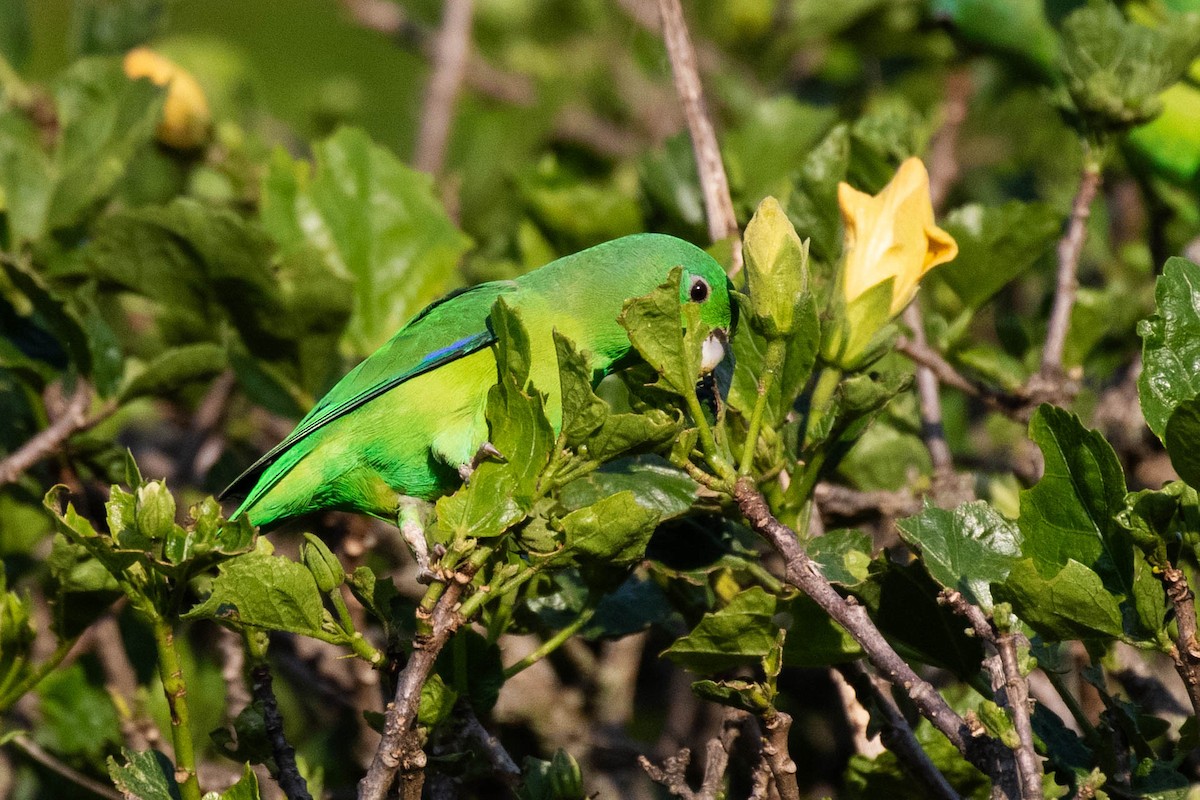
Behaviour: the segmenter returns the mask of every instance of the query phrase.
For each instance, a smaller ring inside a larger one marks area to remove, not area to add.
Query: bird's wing
[[[264,470],[299,442],[325,426],[411,379],[489,346],[497,339],[488,325],[489,314],[496,298],[514,291],[518,286],[509,280],[484,284],[454,293],[428,306],[408,323],[384,345],[349,373],[322,398],[287,437],[260,458],[228,486],[221,495],[248,493]]]

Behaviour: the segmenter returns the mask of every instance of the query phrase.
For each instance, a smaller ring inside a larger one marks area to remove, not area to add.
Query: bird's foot
[[[416,580],[423,584],[428,584],[435,580],[443,580],[442,576],[431,565],[430,553],[421,512],[422,503],[418,500],[405,497],[400,500],[400,509],[398,517],[398,524],[401,534],[411,551],[417,566]],[[439,560],[446,550],[440,545],[434,545],[434,552]]]
[[[457,469],[461,479],[467,483],[477,467],[486,460],[495,460],[501,462],[506,462],[507,460],[499,450],[489,441],[485,441],[478,449],[471,461],[465,464],[460,465]]]

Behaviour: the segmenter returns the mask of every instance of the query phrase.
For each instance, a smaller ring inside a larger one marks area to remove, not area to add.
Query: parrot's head
[[[680,302],[699,305],[701,321],[713,330],[703,344],[702,367],[705,373],[711,372],[721,361],[737,323],[737,304],[732,300],[733,285],[720,265],[708,254],[697,248],[695,255],[680,265],[683,271],[680,280]]]

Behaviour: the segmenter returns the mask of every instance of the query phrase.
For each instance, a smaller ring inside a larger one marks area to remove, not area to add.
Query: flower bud
[[[165,482],[160,480],[147,482],[136,491],[135,518],[138,530],[142,536],[152,540],[164,540],[173,532],[175,526],[176,504],[174,497],[167,488]]]
[[[181,150],[189,150],[199,147],[207,141],[212,121],[207,99],[202,88],[192,75],[165,57],[148,48],[139,47],[127,52],[123,64],[125,74],[132,79],[146,78],[156,85],[167,87],[160,123],[157,132],[158,140],[169,147]]]
[[[556,800],[583,800],[584,796],[582,776],[580,768],[576,760],[563,749],[559,748],[555,753],[551,762],[549,773],[552,796]]]
[[[345,580],[345,572],[340,562],[321,539],[310,533],[304,533],[305,544],[301,548],[301,560],[313,576],[320,592],[327,593],[333,591],[342,585]]]
[[[801,241],[786,213],[774,197],[766,197],[759,206],[746,228],[743,245],[749,295],[754,315],[768,335],[788,335],[793,328],[796,305],[808,282],[808,243]]]

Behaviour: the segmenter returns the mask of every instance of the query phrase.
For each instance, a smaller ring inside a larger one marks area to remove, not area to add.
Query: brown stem
[[[922,499],[909,490],[888,491],[884,490],[860,491],[836,484],[823,482],[816,485],[814,492],[814,497],[822,513],[827,516],[855,517],[868,513],[878,514],[885,517],[900,518],[919,513],[922,507]]]
[[[441,650],[463,621],[457,610],[458,602],[464,592],[465,582],[451,580],[429,614],[427,633],[414,638],[412,655],[398,677],[394,699],[387,707],[383,734],[367,774],[359,783],[358,800],[383,800],[399,771],[403,769],[406,774],[422,774],[426,759],[413,729],[420,700],[421,688],[428,677]],[[415,781],[405,781],[407,791]]]
[[[1182,570],[1170,564],[1159,575],[1175,611],[1178,634],[1174,651],[1170,653],[1177,672],[1183,681],[1196,714],[1200,716],[1200,642],[1197,638],[1197,625],[1194,595]]]
[[[442,23],[433,47],[433,72],[425,93],[425,101],[421,108],[421,126],[417,133],[417,145],[412,164],[419,170],[435,175],[439,174],[446,162],[446,146],[450,136],[450,128],[467,64],[467,56],[471,50],[471,24],[472,0],[446,0]]]
[[[763,719],[764,734],[762,748],[763,755],[768,764],[781,800],[800,800],[800,792],[797,780],[797,766],[789,754],[788,739],[793,717],[783,712],[775,711]]]
[[[1021,781],[1022,797],[1026,800],[1039,800],[1043,797],[1042,782],[1043,771],[1034,746],[1030,710],[1029,681],[1020,672],[1016,635],[1010,632],[1000,631],[978,606],[971,603],[958,591],[945,589],[939,599],[969,622],[974,633],[996,652],[995,663],[988,663],[987,667],[993,676],[992,683],[997,704],[1010,710],[1019,742],[1015,752],[1015,760]]]
[[[1059,241],[1057,249],[1058,266],[1054,299],[1049,319],[1046,338],[1042,354],[1040,376],[1042,380],[1047,382],[1060,380],[1063,366],[1062,362],[1071,313],[1076,296],[1078,263],[1086,236],[1086,224],[1091,212],[1091,207],[1101,183],[1101,169],[1099,163],[1088,153],[1078,189],[1074,201],[1066,232]]]
[[[903,769],[923,785],[929,797],[941,800],[959,800],[958,794],[933,763],[918,741],[914,732],[893,698],[890,686],[869,672],[860,661],[837,667],[837,671],[854,688],[863,704],[872,703],[879,711],[884,720],[880,737],[884,746],[896,756]]]
[[[953,474],[953,461],[943,425],[938,378],[928,366],[918,364],[915,371],[915,378],[919,401],[922,432],[922,437],[929,452],[936,477],[941,478]],[[903,311],[903,320],[911,331],[914,343],[919,347],[928,347],[923,320],[918,301],[914,301]]]
[[[684,110],[699,174],[708,224],[710,238],[715,241],[734,236],[732,275],[742,268],[740,234],[732,203],[727,179],[713,126],[708,114],[697,66],[696,55],[684,18],[680,0],[658,0],[664,41],[668,52],[677,93]]]
[[[916,363],[930,369],[939,381],[983,402],[988,407],[1022,422],[1027,422],[1035,403],[1023,393],[1015,393],[1005,392],[966,377],[959,372],[938,352],[926,344],[901,336],[896,340],[895,349]]]
[[[967,761],[991,777],[995,788],[1001,796],[1011,798],[1020,797],[1011,751],[984,733],[972,731],[966,720],[953,709],[929,683],[916,674],[887,641],[861,605],[838,594],[801,546],[795,531],[778,521],[770,510],[765,499],[749,478],[741,478],[735,486],[734,497],[751,527],[770,542],[785,560],[787,581],[804,592],[855,638],[878,671],[894,685],[902,688],[910,697],[918,709],[959,751]]]
[[[508,786],[513,787],[519,782],[521,774],[520,769],[498,738],[492,734],[485,728],[472,708],[464,705],[460,707],[462,723],[462,734],[477,743],[491,765],[493,774]]]
[[[108,417],[115,409],[115,404],[107,403],[96,414],[87,414],[93,398],[92,386],[82,378],[77,378],[75,390],[62,412],[48,427],[31,438],[23,445],[0,462],[0,486],[14,482],[29,469],[43,459],[57,452],[68,438],[77,432],[91,428]]]
[[[260,663],[251,668],[251,692],[262,709],[266,735],[271,744],[275,763],[277,770],[276,779],[288,800],[312,800],[305,780],[300,773],[296,760],[295,750],[285,736],[283,722],[273,690],[273,680],[269,665],[265,663]]]

